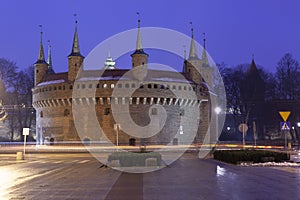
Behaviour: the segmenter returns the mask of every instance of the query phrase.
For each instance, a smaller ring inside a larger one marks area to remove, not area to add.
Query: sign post
[[[279,113],[284,122],[282,123],[281,124],[281,130],[284,131],[285,140],[285,144],[284,145],[285,149],[287,149],[287,134],[290,129],[289,124],[287,121],[288,117],[289,117],[291,112],[289,111],[279,111]]]
[[[254,144],[255,148],[256,147],[257,133],[256,135],[257,130],[256,129],[256,124],[254,120],[253,123],[253,130]]]
[[[245,150],[245,133],[247,132],[248,128],[247,124],[243,123],[239,125],[239,131],[242,132],[243,136],[243,150]]]
[[[26,138],[29,134],[29,128],[23,128],[24,143],[23,152],[24,156],[25,156],[26,144]]]
[[[116,132],[116,145],[119,146],[119,136],[120,124],[114,124],[114,128]]]

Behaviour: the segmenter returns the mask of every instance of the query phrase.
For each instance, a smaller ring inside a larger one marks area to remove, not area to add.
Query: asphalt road
[[[101,167],[102,164],[87,153],[81,153],[79,154],[38,154],[28,155],[27,159],[23,161],[16,161],[12,158],[8,157],[0,156],[0,199],[33,199],[40,200],[57,199],[61,200],[66,199],[78,199],[82,200],[87,199],[120,199],[124,200],[128,199],[132,200],[147,199],[170,199],[174,200],[189,199],[220,199],[224,200],[228,199],[232,200],[237,199],[263,199],[300,199],[300,168],[291,168],[243,167],[230,165],[211,160],[199,160],[195,154],[186,154],[168,167],[162,169],[151,173],[137,174],[123,173],[109,168]]]

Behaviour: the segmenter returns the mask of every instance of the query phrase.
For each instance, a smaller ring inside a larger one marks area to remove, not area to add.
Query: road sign
[[[282,118],[284,122],[286,122],[291,112],[289,111],[279,111],[279,113]]]
[[[290,130],[290,122],[281,122],[280,124],[281,130],[285,131]]]
[[[23,133],[24,137],[25,135],[29,135],[29,128],[23,128]]]
[[[247,124],[242,123],[242,124],[239,125],[239,131],[243,133],[247,132],[248,128]]]

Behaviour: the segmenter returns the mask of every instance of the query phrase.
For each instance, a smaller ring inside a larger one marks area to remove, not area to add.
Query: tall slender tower
[[[133,73],[134,77],[141,81],[142,80],[146,77],[148,68],[147,66],[148,62],[148,54],[144,52],[144,51],[142,47],[142,42],[140,28],[140,19],[138,16],[138,31],[137,35],[136,48],[135,52],[131,54],[132,59],[132,63]],[[137,13],[138,15],[139,17],[139,13]]]
[[[84,58],[85,57],[81,55],[79,46],[78,33],[77,26],[78,22],[76,19],[75,24],[75,29],[73,41],[72,48],[71,52],[68,57],[68,80],[70,81],[74,81],[76,78],[78,72],[83,63]]]
[[[43,32],[41,30],[40,35],[40,41],[38,57],[37,61],[34,63],[35,73],[35,86],[41,82],[44,76],[47,72],[48,68],[48,65],[46,61],[45,60],[43,44],[42,40],[42,36]]]

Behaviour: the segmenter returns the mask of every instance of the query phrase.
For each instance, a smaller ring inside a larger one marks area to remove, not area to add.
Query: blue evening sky
[[[45,52],[46,54],[47,40],[51,40],[53,65],[54,69],[59,72],[67,70],[67,56],[71,51],[74,29],[74,13],[77,13],[79,22],[78,26],[80,46],[82,54],[86,56],[92,49],[102,41],[113,35],[129,29],[136,28],[137,24],[137,18],[136,11],[140,12],[143,27],[151,26],[169,28],[190,35],[190,26],[188,22],[192,21],[195,31],[195,39],[202,44],[202,33],[206,31],[207,43],[207,50],[216,62],[224,62],[229,65],[235,65],[243,63],[249,63],[254,53],[256,63],[271,71],[275,71],[276,63],[287,52],[292,53],[296,59],[300,60],[300,1],[296,0],[188,0],[181,1],[145,0],[108,0],[104,1],[55,0],[44,1],[40,0],[23,1],[13,0],[1,0],[0,25],[1,29],[0,36],[0,57],[6,58],[15,61],[21,69],[33,64],[37,58],[39,42],[39,24],[43,24],[43,34]],[[180,59],[175,62],[170,57],[167,63],[180,70],[182,66]],[[130,66],[130,57],[122,59],[118,66]],[[149,59],[151,63],[151,54]]]

